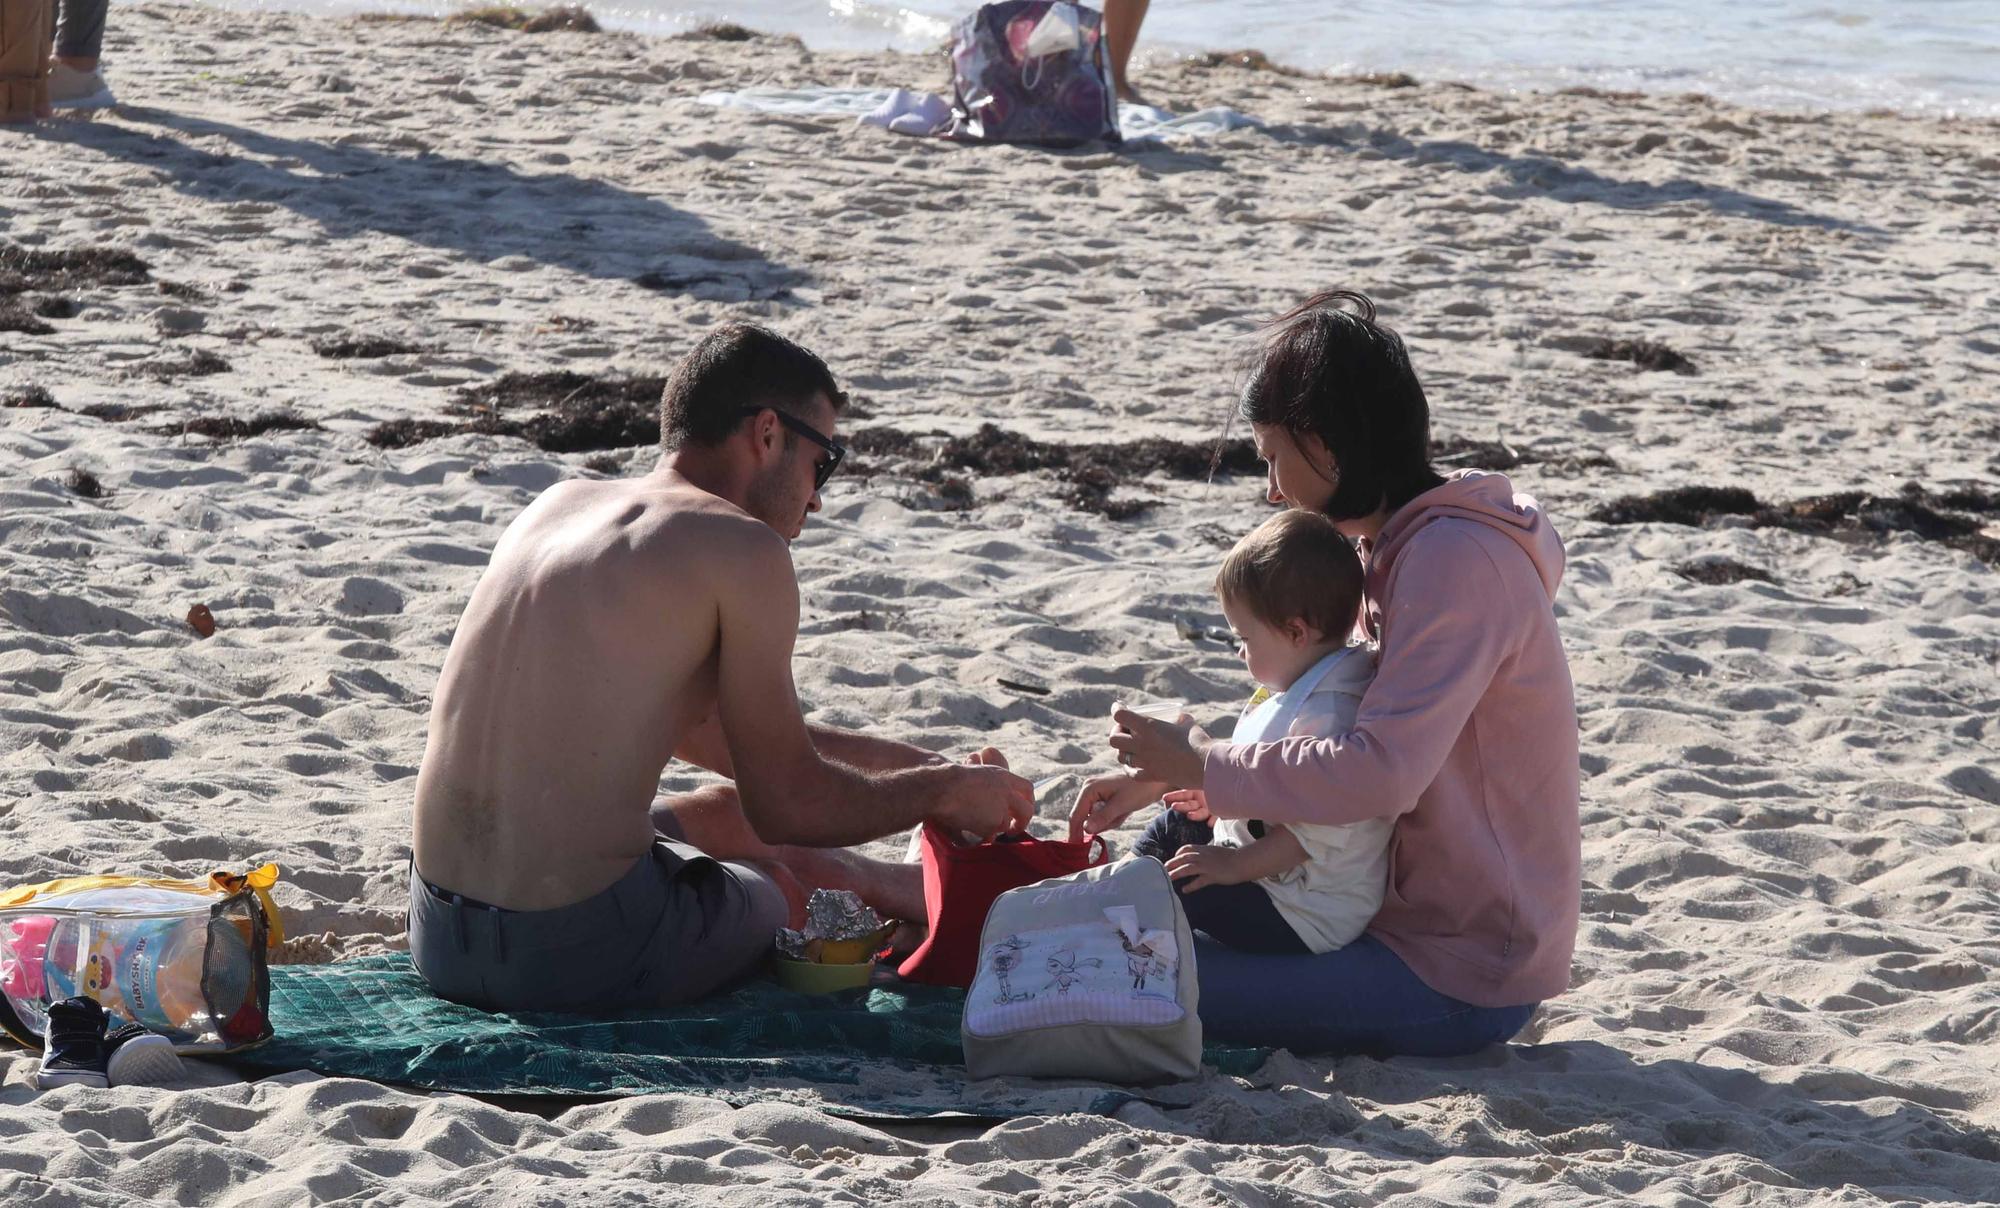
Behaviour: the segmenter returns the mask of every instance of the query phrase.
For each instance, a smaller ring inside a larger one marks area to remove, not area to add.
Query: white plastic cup
[[[1172,722],[1188,711],[1186,703],[1179,701],[1167,701],[1138,704],[1121,703],[1118,707],[1124,710],[1152,720]]]

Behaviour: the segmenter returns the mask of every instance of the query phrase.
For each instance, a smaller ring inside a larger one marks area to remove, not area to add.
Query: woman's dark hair
[[[824,394],[837,414],[847,402],[823,360],[805,348],[760,326],[733,322],[708,334],[674,367],[666,381],[660,405],[661,447],[669,454],[688,444],[714,447],[724,441],[745,418],[744,411],[770,407],[804,419],[815,397]]]
[[[1334,466],[1322,468],[1337,489],[1321,510],[1332,519],[1358,519],[1386,506],[1391,511],[1444,481],[1429,464],[1429,406],[1400,337],[1375,321],[1376,307],[1365,295],[1345,289],[1321,292],[1264,325],[1266,334],[1241,395],[1238,412],[1248,422],[1319,437],[1333,457]]]

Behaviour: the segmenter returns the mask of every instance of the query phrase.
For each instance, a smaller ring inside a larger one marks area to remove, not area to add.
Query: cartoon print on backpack
[[[1150,945],[1142,943],[1135,945],[1120,931],[1118,935],[1119,942],[1125,953],[1128,972],[1132,979],[1132,990],[1136,993],[1145,992],[1150,977],[1162,975],[1168,971],[1168,964],[1162,956],[1156,953]]]
[[[1011,934],[988,950],[988,961],[999,982],[1000,992],[994,1001],[1003,1004],[1026,1001],[1034,997],[1033,991],[1013,992],[1010,982],[1011,975],[1019,969],[1023,962],[1022,953],[1028,945],[1017,935]]]
[[[1102,961],[1095,957],[1080,959],[1073,949],[1063,947],[1047,958],[1046,966],[1052,978],[1043,988],[1055,987],[1058,996],[1066,996],[1070,989],[1085,979],[1084,968],[1102,968]]]

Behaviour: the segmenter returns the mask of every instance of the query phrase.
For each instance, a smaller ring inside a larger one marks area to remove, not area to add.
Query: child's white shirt
[[[1380,908],[1385,894],[1394,819],[1382,818],[1347,825],[1283,824],[1305,850],[1305,862],[1272,877],[1257,880],[1281,915],[1314,954],[1334,951],[1359,937]],[[1374,654],[1366,646],[1350,646],[1315,687],[1283,737],[1334,738],[1352,729],[1362,696],[1375,671]],[[1242,848],[1255,840],[1247,821],[1232,819],[1214,822],[1216,843]],[[1242,711],[1247,717],[1255,702]]]

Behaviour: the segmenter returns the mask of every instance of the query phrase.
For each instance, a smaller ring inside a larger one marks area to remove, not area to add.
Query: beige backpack
[[[982,932],[978,966],[966,1001],[961,1032],[968,1070],[975,1078],[1003,1075],[1084,1078],[1138,1085],[1192,1078],[1200,1072],[1202,1048],[1195,957],[1189,923],[1162,865],[1150,858],[1131,858],[1002,893],[990,910]]]

